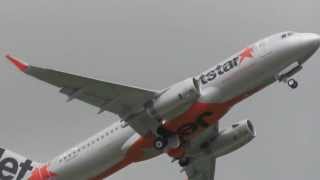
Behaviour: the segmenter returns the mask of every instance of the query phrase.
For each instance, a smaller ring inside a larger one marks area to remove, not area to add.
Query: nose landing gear
[[[296,89],[298,86],[298,82],[294,79],[289,79],[287,82],[288,86],[292,89]]]
[[[296,89],[298,86],[298,82],[294,79],[293,78],[289,79],[291,77],[295,74],[302,70],[302,65],[300,62],[296,62],[290,65],[279,73],[276,77],[276,79],[280,82],[288,83],[286,84],[292,89]]]
[[[298,81],[292,78],[290,79],[283,79],[278,81],[285,83],[292,89],[296,89],[297,88],[299,84]]]

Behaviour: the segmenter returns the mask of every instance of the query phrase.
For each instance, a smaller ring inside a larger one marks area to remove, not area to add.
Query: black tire
[[[179,160],[179,164],[181,167],[185,167],[189,165],[190,161],[190,159],[186,157],[184,157]]]
[[[154,142],[153,147],[154,145],[154,148],[158,150],[162,150],[165,149],[168,144],[168,140],[166,138],[158,137]]]
[[[298,86],[298,82],[294,79],[289,79],[288,82],[287,81],[289,87],[293,89],[296,89]]]

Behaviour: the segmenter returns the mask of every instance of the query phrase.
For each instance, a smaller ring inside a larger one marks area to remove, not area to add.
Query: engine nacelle
[[[218,136],[210,145],[210,149],[211,149],[213,154],[211,155],[217,158],[237,150],[248,143],[253,139],[255,138],[256,134],[253,125],[250,120],[245,120],[233,125],[232,126],[231,128],[221,131]]]
[[[194,78],[190,78],[183,81],[172,86],[161,93],[158,97],[151,101],[146,104],[146,112],[153,118],[158,120],[159,121],[166,120],[164,119],[169,120],[175,117],[176,117],[182,113],[199,98],[199,88],[197,80],[193,79]]]

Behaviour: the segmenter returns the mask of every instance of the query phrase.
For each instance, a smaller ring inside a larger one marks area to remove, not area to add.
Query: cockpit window
[[[292,36],[294,33],[292,32],[288,32],[288,36]]]
[[[295,33],[293,32],[286,32],[287,33],[283,33],[281,36],[282,39],[284,39],[288,37],[293,35]]]

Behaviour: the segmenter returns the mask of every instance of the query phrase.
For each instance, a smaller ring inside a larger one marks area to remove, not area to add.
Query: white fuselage
[[[291,36],[288,32],[286,37],[282,37],[285,32],[268,37],[253,44],[241,52],[237,53],[215,67],[208,70],[196,77],[200,83],[201,95],[197,102],[206,103],[222,103],[251,91],[262,88],[276,81],[279,73],[288,66],[294,63],[302,64],[315,52],[319,45],[318,38],[316,41],[313,34],[304,34],[296,33]],[[49,169],[59,175],[55,178],[59,180],[82,179],[90,179],[107,170],[113,168],[126,157],[128,151],[131,147],[140,137],[131,127],[125,125],[119,121],[59,156],[53,159],[49,164]]]

